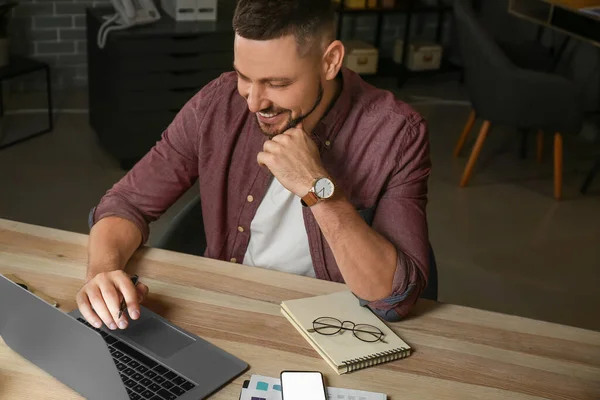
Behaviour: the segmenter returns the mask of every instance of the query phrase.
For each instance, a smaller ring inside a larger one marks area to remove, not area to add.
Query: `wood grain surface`
[[[409,318],[388,325],[415,349],[409,358],[339,376],[320,357],[279,312],[280,301],[347,290],[345,285],[149,248],[141,248],[126,268],[129,273],[137,273],[150,288],[150,295],[144,305],[175,323],[248,362],[252,368],[210,398],[237,400],[244,379],[254,374],[277,377],[283,369],[320,370],[325,374],[327,385],[386,393],[390,400],[421,399],[583,399],[600,400],[600,333],[566,326],[448,304],[420,301]],[[74,298],[85,276],[87,236],[0,219],[0,273],[17,275],[38,289],[58,300],[61,309],[67,312],[76,307]],[[79,395],[15,353],[0,340],[0,399],[81,399]]]

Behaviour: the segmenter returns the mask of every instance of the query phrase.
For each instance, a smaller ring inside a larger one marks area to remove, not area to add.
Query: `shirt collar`
[[[341,67],[340,72],[342,83],[342,89],[334,103],[327,113],[317,124],[312,134],[322,143],[332,142],[340,129],[341,125],[350,112],[352,103],[352,94],[353,84],[356,78],[356,74],[345,67]]]

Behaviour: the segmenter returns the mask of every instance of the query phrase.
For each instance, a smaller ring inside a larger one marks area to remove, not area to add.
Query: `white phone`
[[[282,393],[282,400],[327,400],[326,388],[322,373],[317,371],[282,371],[280,374],[281,387]]]
[[[112,0],[112,3],[120,18],[118,22],[122,25],[128,25],[130,26],[154,22],[160,18],[160,15],[152,0]]]
[[[113,16],[107,17],[105,22],[103,23],[98,32],[98,36],[97,40],[99,48],[104,48],[108,35],[111,31],[126,29],[133,26],[152,23],[159,20],[161,16],[153,1],[154,0],[111,0],[113,6],[116,12]]]

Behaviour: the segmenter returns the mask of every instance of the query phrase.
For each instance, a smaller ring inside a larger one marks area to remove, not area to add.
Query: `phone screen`
[[[280,376],[281,380],[283,400],[326,400],[326,392],[322,375],[320,372],[285,371],[283,371]]]

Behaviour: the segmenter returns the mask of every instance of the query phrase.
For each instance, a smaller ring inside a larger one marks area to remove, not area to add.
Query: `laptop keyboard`
[[[114,336],[94,327],[82,318],[76,318],[82,323],[101,334],[108,346],[113,359],[131,400],[145,399],[156,400],[174,400],[196,386],[192,383],[170,369],[149,358]]]

